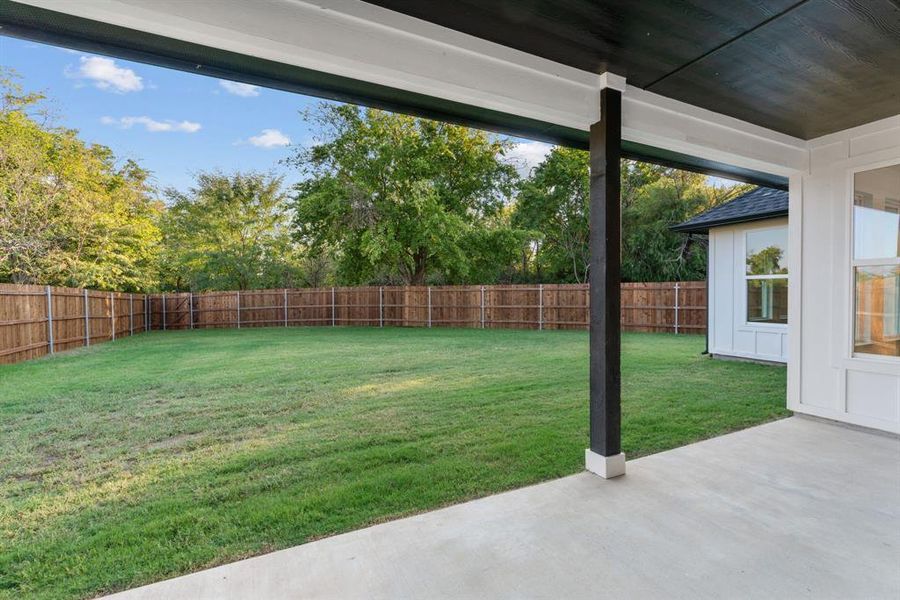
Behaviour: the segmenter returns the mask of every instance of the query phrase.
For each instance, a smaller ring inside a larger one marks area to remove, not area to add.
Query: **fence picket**
[[[45,290],[46,292],[46,307],[48,327],[47,326],[48,344],[49,353],[53,354],[55,350],[54,347],[53,314],[52,307],[52,294],[50,286],[46,286]]]
[[[88,291],[89,290],[85,289],[83,294],[84,300],[84,328],[85,346],[90,346],[90,342],[89,303],[89,296]]]

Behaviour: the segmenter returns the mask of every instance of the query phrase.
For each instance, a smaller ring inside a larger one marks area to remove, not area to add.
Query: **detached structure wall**
[[[709,234],[708,269],[708,315],[709,351],[713,356],[732,357],[771,362],[786,363],[788,359],[788,195],[786,191],[767,188],[757,189],[672,228],[690,234]]]

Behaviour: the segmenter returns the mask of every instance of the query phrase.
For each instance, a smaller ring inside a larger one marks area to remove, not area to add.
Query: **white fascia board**
[[[626,140],[754,170],[785,176],[808,169],[809,159],[805,141],[727,116],[634,87],[629,85],[623,97],[622,137]]]
[[[356,0],[219,0],[215,2],[189,2],[177,0],[15,0],[22,3],[184,41],[502,112],[584,131],[599,118],[599,93],[603,86],[623,90],[623,136],[625,140],[755,170],[784,175],[808,169],[808,154],[804,141],[627,85],[624,78],[612,73],[593,74]]]
[[[176,0],[18,0],[25,4],[134,29],[153,34],[449,100],[584,130],[595,115],[599,76],[355,0],[321,0],[312,3],[299,0],[221,0],[213,3]]]

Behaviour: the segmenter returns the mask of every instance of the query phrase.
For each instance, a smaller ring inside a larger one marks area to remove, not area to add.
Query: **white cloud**
[[[259,86],[243,83],[224,80],[219,80],[219,86],[230,94],[243,97],[253,97],[261,95]]]
[[[129,116],[116,118],[105,116],[101,118],[101,123],[108,125],[113,125],[123,129],[130,129],[137,125],[141,125],[149,132],[177,132],[194,133],[201,129],[201,124],[185,120],[181,121],[169,120],[159,121],[146,116]]]
[[[508,162],[515,165],[521,176],[528,177],[532,169],[542,162],[553,147],[553,145],[547,143],[535,141],[517,143],[506,155]]]
[[[252,136],[246,141],[251,145],[267,149],[286,146],[292,143],[289,137],[277,129],[263,129],[260,135]]]
[[[131,69],[118,66],[113,59],[96,56],[81,56],[78,71],[66,70],[66,77],[91,80],[94,86],[102,90],[111,91],[121,93],[133,92],[142,90],[144,86],[142,78]]]

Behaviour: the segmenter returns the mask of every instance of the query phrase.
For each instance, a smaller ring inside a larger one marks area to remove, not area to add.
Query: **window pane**
[[[751,231],[746,234],[746,275],[788,274],[787,265],[788,261],[787,244],[788,232],[786,227],[779,228]]]
[[[747,280],[747,322],[762,323],[779,323],[784,324],[788,322],[787,300],[788,296],[788,280],[783,279],[763,279]]]
[[[893,258],[900,256],[900,165],[886,167],[857,173],[854,178],[854,255],[856,259]]]
[[[886,266],[860,267],[856,269],[856,289],[855,352],[892,356],[900,356],[900,264]]]

